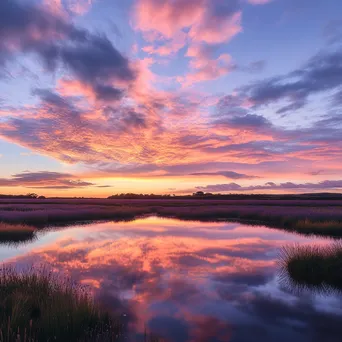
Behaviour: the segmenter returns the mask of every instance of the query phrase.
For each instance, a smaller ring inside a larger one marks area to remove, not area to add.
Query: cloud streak
[[[95,184],[77,179],[73,175],[65,173],[52,172],[46,171],[42,171],[38,172],[25,172],[13,175],[11,178],[0,178],[0,187],[22,187],[36,189],[58,189],[60,190],[67,189],[86,188],[84,187],[94,186]]]
[[[197,176],[222,176],[231,179],[248,179],[248,180],[260,178],[260,177],[249,175],[239,173],[231,171],[219,171],[217,172],[207,172],[197,173],[193,173],[190,175]]]
[[[304,183],[300,184],[289,182],[277,184],[270,182],[263,185],[249,186],[242,186],[236,183],[223,184],[219,184],[203,186],[196,187],[196,190],[211,192],[248,191],[252,191],[259,190],[263,191],[268,190],[296,190],[323,191],[328,189],[331,190],[342,190],[342,180],[326,180],[318,183]]]
[[[321,52],[311,58],[299,69],[293,71],[285,75],[273,77],[253,84],[242,89],[247,95],[249,100],[257,107],[274,103],[284,100],[289,103],[277,110],[277,114],[282,114],[302,108],[307,104],[308,100],[311,95],[337,89],[342,86],[342,49]]]

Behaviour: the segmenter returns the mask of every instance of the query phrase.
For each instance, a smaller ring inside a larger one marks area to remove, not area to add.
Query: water
[[[277,276],[279,248],[288,244],[330,244],[329,239],[308,238],[278,230],[235,223],[214,223],[188,222],[152,217],[125,223],[98,223],[85,226],[76,226],[40,233],[37,240],[27,244],[16,246],[0,246],[0,257],[3,262],[13,263],[18,267],[43,264],[62,274],[70,275],[75,281],[88,285],[106,306],[124,315],[132,332],[143,334],[145,327],[172,342],[248,342],[252,341],[275,342],[303,342],[342,341],[342,300],[339,294],[319,295],[306,291],[297,295],[282,287]]]

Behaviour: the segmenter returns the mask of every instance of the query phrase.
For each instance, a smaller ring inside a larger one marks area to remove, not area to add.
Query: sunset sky
[[[197,191],[243,193],[342,192],[342,0],[10,0],[0,0],[0,193],[13,194],[33,192],[48,196],[83,196],[104,197],[117,193],[190,193]]]

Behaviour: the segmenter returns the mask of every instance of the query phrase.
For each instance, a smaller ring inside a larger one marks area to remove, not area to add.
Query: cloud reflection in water
[[[328,240],[308,238],[262,227],[255,227],[232,223],[218,223],[184,222],[170,219],[150,218],[125,223],[103,223],[66,229],[54,234],[54,238],[47,243],[39,246],[25,255],[19,255],[9,261],[22,265],[48,263],[55,271],[67,273],[76,281],[89,285],[106,306],[121,313],[126,312],[131,329],[143,333],[145,325],[168,341],[183,342],[223,342],[228,341],[241,342],[254,340],[268,342],[279,341],[339,341],[342,319],[342,298],[323,299],[309,293],[297,297],[279,287],[276,277],[278,248],[289,242],[328,244]]]

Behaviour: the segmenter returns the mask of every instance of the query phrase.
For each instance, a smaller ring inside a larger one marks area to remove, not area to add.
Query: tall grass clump
[[[313,245],[303,246],[296,245],[283,247],[280,253],[279,265],[281,283],[292,290],[299,291],[305,289],[311,289],[319,292],[323,292],[331,290],[335,290],[342,291],[342,243],[338,242],[328,246],[317,246]]]
[[[24,242],[28,242],[34,240],[36,237],[36,229],[33,227],[27,225],[21,224],[11,224],[0,222],[0,244],[16,244]]]
[[[107,312],[102,311],[95,303],[84,287],[74,284],[68,280],[59,280],[56,275],[43,269],[32,269],[26,272],[18,272],[11,268],[3,267],[0,271],[0,342],[27,342],[66,341],[70,342],[77,341],[115,341],[119,339],[123,329],[121,324]]]

